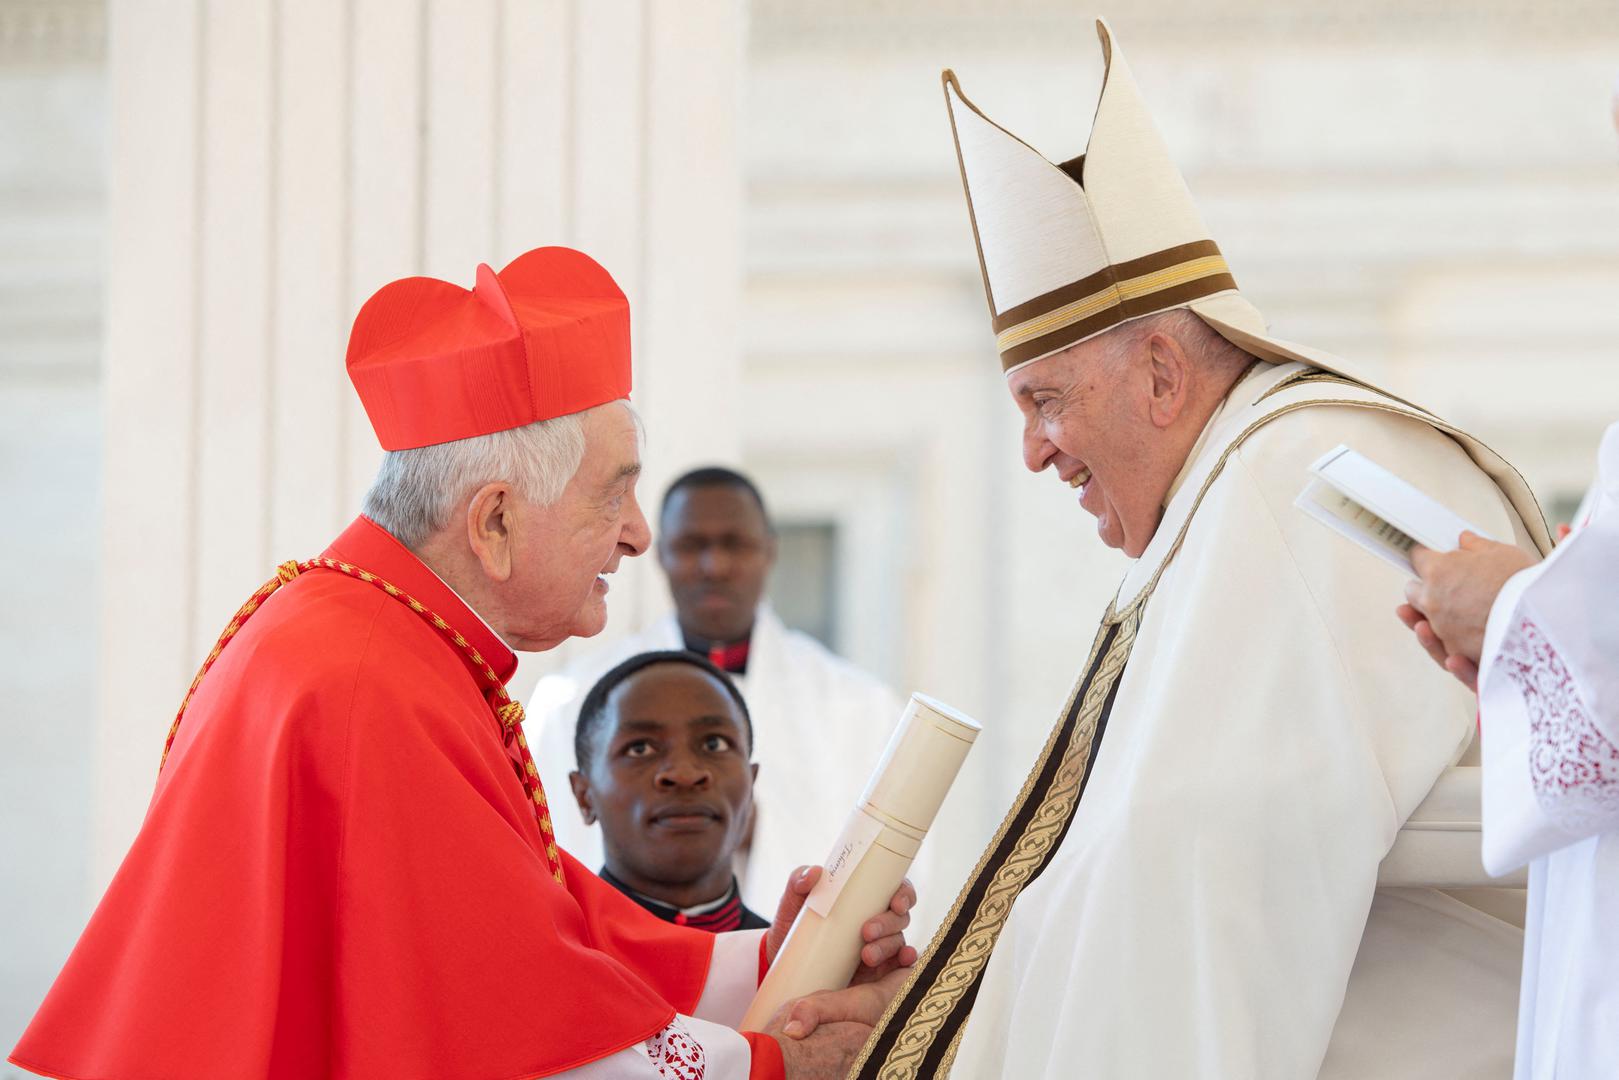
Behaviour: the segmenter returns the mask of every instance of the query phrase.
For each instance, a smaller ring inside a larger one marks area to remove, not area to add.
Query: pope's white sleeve
[[[752,1062],[750,1045],[741,1035],[727,1027],[684,1015],[677,1015],[670,1024],[642,1043],[582,1066],[554,1075],[572,1080],[748,1080]]]
[[[745,930],[717,934],[708,975],[703,992],[694,1010],[694,1015],[708,1021],[733,1027],[739,1024],[759,985],[760,977],[762,941],[767,930]]]

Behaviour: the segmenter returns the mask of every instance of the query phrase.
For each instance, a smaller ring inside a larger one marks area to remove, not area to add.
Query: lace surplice
[[[1521,692],[1530,721],[1531,742],[1528,766],[1537,802],[1554,824],[1575,837],[1619,828],[1619,746],[1597,725],[1581,697],[1578,683],[1552,642],[1532,618],[1522,615],[1503,641],[1499,662],[1502,670]]]

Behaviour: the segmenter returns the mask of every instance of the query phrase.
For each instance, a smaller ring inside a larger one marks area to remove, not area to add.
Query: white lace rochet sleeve
[[[1580,686],[1559,652],[1535,620],[1521,613],[1504,638],[1497,662],[1499,669],[1519,690],[1528,716],[1530,732],[1527,766],[1536,802],[1556,827],[1577,838],[1619,828],[1619,748],[1595,722],[1581,695]]]
[[[751,1065],[751,1050],[745,1039],[734,1030],[685,1015],[676,1015],[669,1024],[642,1043],[558,1075],[567,1080],[747,1080]]]

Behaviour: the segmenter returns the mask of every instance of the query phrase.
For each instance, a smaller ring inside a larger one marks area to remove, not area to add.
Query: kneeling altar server
[[[1547,531],[1525,483],[1499,456],[1432,414],[1369,384],[1337,357],[1277,340],[1238,288],[1155,128],[1118,47],[1101,26],[1105,76],[1086,154],[1056,165],[978,111],[947,72],[945,93],[1007,387],[1024,416],[1024,463],[1073,487],[1104,541],[1134,558],[1028,780],[945,923],[866,1049],[856,1075],[994,1077],[1226,1078],[1236,1080],[1505,1076],[1509,1071],[1521,930],[1438,888],[1378,888],[1379,864],[1438,776],[1471,749],[1475,716],[1469,695],[1386,627],[1405,576],[1293,507],[1313,461],[1342,442],[1399,473],[1497,537],[1545,550]],[[1028,537],[1019,557],[1061,561]]]
[[[806,1039],[734,1031],[809,884],[800,874],[772,930],[717,935],[661,923],[558,848],[518,706],[505,692],[520,650],[542,650],[605,626],[606,576],[650,542],[636,498],[640,436],[626,400],[630,388],[629,305],[607,272],[579,251],[542,247],[497,272],[480,266],[474,290],[419,276],[385,286],[359,312],[348,349],[348,371],[387,455],[360,515],[318,559],[286,563],[239,611],[200,670],[172,727],[156,791],[133,846],[11,1061],[30,1070],[61,1078],[503,1080],[563,1074],[587,1078],[842,1076],[898,976],[807,1001]],[[868,980],[905,958],[901,934],[912,893],[903,886],[890,909],[864,926]]]

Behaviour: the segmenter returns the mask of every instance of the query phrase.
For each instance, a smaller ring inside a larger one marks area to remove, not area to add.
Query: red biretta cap
[[[519,256],[498,273],[480,264],[472,291],[427,276],[407,278],[383,286],[360,310],[352,330],[346,358],[347,371],[383,448],[392,451],[475,437],[581,411],[628,396],[631,386],[629,310],[626,297],[604,268],[584,253],[564,247],[543,247]]]

